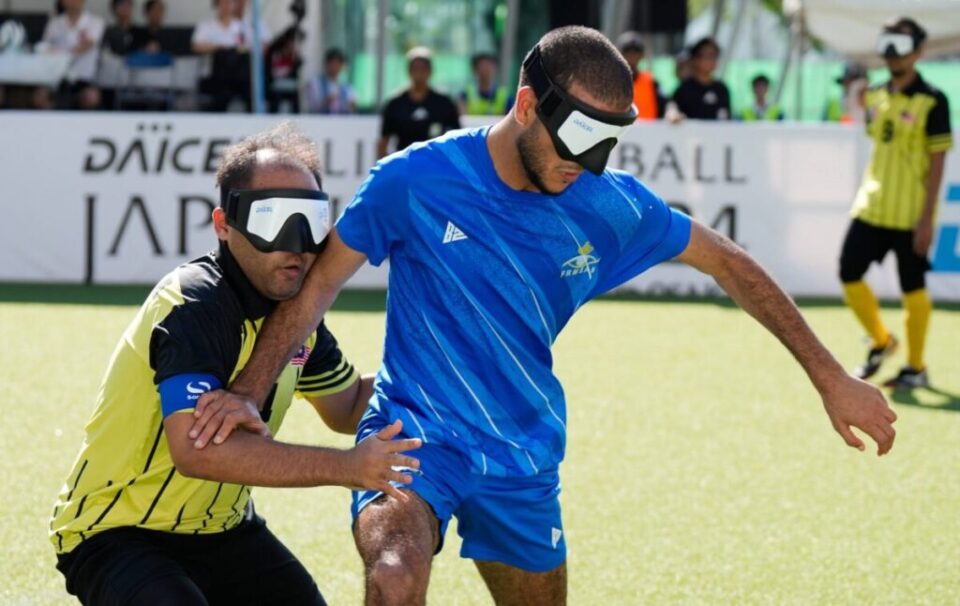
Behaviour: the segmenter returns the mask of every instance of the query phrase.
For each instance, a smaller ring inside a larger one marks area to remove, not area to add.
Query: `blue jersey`
[[[625,172],[608,170],[598,177],[586,171],[559,196],[510,189],[496,174],[486,143],[487,129],[459,130],[391,156],[375,166],[336,226],[343,241],[377,265],[390,258],[384,355],[371,405],[391,420],[401,419],[408,434],[462,452],[475,473],[503,476],[526,476],[557,468],[565,453],[566,409],[563,390],[552,370],[551,346],[574,312],[584,303],[683,251],[689,241],[690,219],[670,208],[636,179]]]

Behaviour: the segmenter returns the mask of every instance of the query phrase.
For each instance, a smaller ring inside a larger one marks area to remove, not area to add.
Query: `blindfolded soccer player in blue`
[[[365,566],[368,604],[422,604],[425,598],[433,554],[440,550],[449,518],[457,516],[463,556],[474,559],[497,604],[563,604],[566,598],[566,549],[559,503],[559,465],[564,456],[567,418],[563,389],[552,371],[551,346],[577,308],[657,264],[675,258],[713,276],[731,297],[787,345],[819,391],[831,423],[851,447],[865,448],[849,427],[864,429],[878,444],[881,455],[893,446],[895,415],[875,388],[847,375],[808,327],[790,299],[752,258],[730,241],[672,209],[633,176],[603,167],[620,134],[634,121],[631,71],[614,46],[595,30],[572,26],[547,33],[524,61],[513,111],[493,127],[458,131],[390,156],[375,166],[338,223],[299,296],[281,306],[267,324],[249,365],[230,389],[205,395],[199,407],[220,412],[263,401],[278,368],[329,308],[342,285],[367,260],[376,265],[390,258],[385,352],[371,403],[356,436],[361,443],[395,420],[402,420],[405,435],[422,439],[421,468],[401,490],[411,497],[405,502],[374,490],[353,493],[354,536]]]

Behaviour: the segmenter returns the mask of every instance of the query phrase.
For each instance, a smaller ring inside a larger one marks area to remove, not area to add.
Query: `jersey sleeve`
[[[945,95],[941,92],[937,91],[935,95],[936,103],[929,113],[926,126],[926,142],[927,150],[931,153],[942,152],[952,148],[953,143],[950,119],[949,103]]]
[[[332,395],[343,391],[348,388],[359,378],[359,374],[353,366],[342,353],[335,338],[322,322],[317,330],[314,346],[309,352],[297,385],[297,391],[306,396],[319,396]]]
[[[374,167],[337,223],[338,234],[347,246],[366,255],[371,264],[380,265],[403,240],[408,230],[409,213],[407,171],[408,161],[406,153],[389,157]]]
[[[227,329],[217,313],[206,303],[188,303],[176,307],[154,327],[150,338],[149,361],[154,373],[154,382],[158,387],[164,416],[180,410],[193,409],[200,394],[227,385],[231,369],[239,357],[240,337]]]
[[[381,137],[389,137],[397,133],[397,128],[395,122],[395,117],[396,113],[393,110],[394,100],[390,100],[384,107],[381,119]]]
[[[660,198],[631,176],[625,175],[617,178],[623,191],[631,196],[637,212],[633,214],[633,224],[628,226],[630,233],[621,246],[620,254],[612,264],[601,270],[593,296],[598,296],[624,283],[656,265],[674,258],[685,250],[689,242],[691,230],[691,221],[690,217],[670,207]]]

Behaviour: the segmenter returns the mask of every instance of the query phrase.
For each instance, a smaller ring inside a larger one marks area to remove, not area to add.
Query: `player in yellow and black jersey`
[[[840,261],[840,277],[843,283],[846,301],[872,339],[865,363],[854,372],[864,379],[875,374],[883,361],[895,351],[898,343],[880,319],[878,302],[863,277],[872,262],[881,262],[891,249],[896,255],[900,285],[903,293],[907,347],[907,364],[885,384],[892,387],[922,387],[930,385],[923,352],[932,306],[926,289],[925,274],[930,268],[927,255],[932,238],[936,207],[942,180],[945,152],[953,147],[948,102],[942,93],[925,82],[914,66],[921,55],[926,33],[912,18],[902,18],[885,27],[878,41],[878,51],[887,63],[891,77],[887,83],[869,90],[865,98],[868,133],[874,142],[873,153],[852,209],[853,219],[843,245]]]
[[[418,441],[388,441],[400,429],[395,427],[347,451],[287,444],[273,440],[296,392],[309,401],[333,430],[352,434],[372,392],[372,376],[360,377],[322,322],[285,367],[262,411],[251,405],[222,411],[206,425],[193,414],[199,394],[228,385],[247,363],[262,323],[277,303],[297,294],[330,229],[329,202],[320,190],[319,164],[313,143],[285,126],[243,141],[227,151],[217,177],[222,204],[212,215],[220,246],[217,252],[178,267],[159,282],[122,336],[109,363],[83,445],[54,508],[49,532],[68,591],[87,604],[323,604],[323,599],[311,576],[254,512],[250,486],[305,486],[328,485],[383,487],[388,480],[405,481],[391,466],[417,467],[417,461],[398,452],[416,447]],[[215,442],[204,448],[209,437],[200,427],[220,428]]]

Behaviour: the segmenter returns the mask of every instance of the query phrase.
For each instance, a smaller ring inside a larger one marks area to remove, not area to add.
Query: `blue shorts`
[[[420,460],[420,471],[412,472],[413,482],[408,485],[395,484],[413,491],[430,505],[440,524],[440,541],[436,552],[441,550],[447,525],[451,517],[457,517],[457,530],[462,539],[461,557],[485,561],[496,561],[531,572],[546,572],[564,563],[566,559],[566,547],[561,518],[559,474],[557,468],[529,477],[495,477],[471,473],[469,462],[465,456],[454,449],[425,442],[421,448],[409,453]],[[358,429],[358,441],[370,436],[389,424],[387,420],[369,408]],[[365,507],[384,493],[377,491],[353,491],[352,508],[353,522]],[[397,438],[421,437],[403,432]]]

